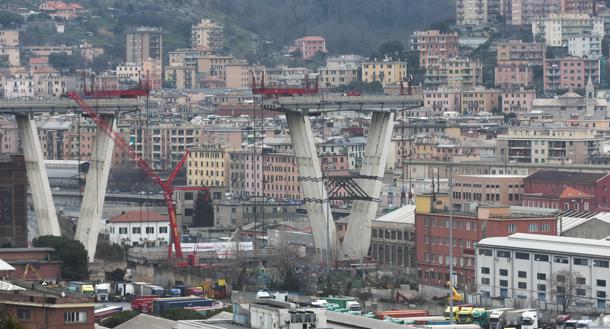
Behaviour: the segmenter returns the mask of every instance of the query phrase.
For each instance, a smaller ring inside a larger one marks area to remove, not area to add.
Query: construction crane
[[[115,145],[127,154],[145,174],[148,177],[154,181],[162,189],[168,212],[170,223],[170,231],[171,243],[168,244],[168,259],[172,259],[172,246],[174,247],[177,260],[183,260],[183,255],[181,245],[181,238],[176,218],[175,203],[173,199],[173,194],[175,190],[196,191],[207,191],[208,187],[174,187],[173,183],[179,171],[185,163],[189,155],[188,149],[180,161],[166,180],[163,180],[159,175],[117,132],[113,130],[111,125],[96,111],[76,92],[70,92],[65,95],[74,101],[95,124],[114,141]],[[120,93],[123,91],[117,90],[112,97],[133,97],[134,90],[126,90],[126,94]],[[186,266],[184,262],[182,261],[176,264]]]
[[[39,282],[44,282],[44,280],[38,270],[36,270],[33,266],[28,263],[25,267],[22,278],[22,280],[26,280],[27,276],[29,272],[30,271],[34,273],[36,277]]]
[[[449,281],[446,284],[446,286],[450,288],[453,292],[453,301],[458,303],[463,302],[464,299],[462,294],[458,292],[454,285]],[[447,299],[448,301],[449,304],[450,302],[450,297],[451,299],[450,295]]]

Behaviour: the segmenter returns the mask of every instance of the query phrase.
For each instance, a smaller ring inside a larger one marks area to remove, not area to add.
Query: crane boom
[[[167,205],[168,213],[170,222],[171,236],[172,240],[168,247],[169,258],[172,254],[172,244],[173,244],[177,258],[182,260],[183,256],[181,246],[180,236],[177,224],[173,198],[173,190],[172,183],[181,167],[185,163],[189,153],[186,152],[179,164],[174,170],[167,181],[164,181],[136,151],[109,125],[107,121],[75,92],[68,92],[67,97],[73,100],[96,124],[100,128],[108,135],[121,150],[127,153],[130,159],[134,160],[137,166],[151,179],[162,188],[164,199]]]

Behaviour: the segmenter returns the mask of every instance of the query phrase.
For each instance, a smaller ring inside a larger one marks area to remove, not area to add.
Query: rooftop
[[[569,171],[549,170],[545,170],[543,169],[536,172],[525,178],[530,181],[537,181],[552,182],[570,184],[568,183],[579,184],[591,184],[596,182],[606,176],[608,175],[604,173],[580,172]]]
[[[534,251],[551,252],[565,254],[583,255],[608,258],[610,255],[610,241],[567,237],[542,235],[521,233],[517,233],[507,237],[496,237],[483,239],[477,245],[477,247],[491,247]]]
[[[378,218],[374,219],[375,221],[384,222],[402,223],[409,224],[415,224],[415,205],[406,205],[393,211]]]
[[[168,215],[163,215],[159,212],[147,210],[142,211],[138,210],[130,210],[112,218],[110,220],[111,223],[117,223],[140,222],[168,222],[169,220]]]

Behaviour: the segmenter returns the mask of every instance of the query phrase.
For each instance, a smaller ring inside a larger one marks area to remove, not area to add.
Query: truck
[[[88,296],[94,297],[95,295],[95,290],[93,285],[89,283],[76,281],[73,281],[68,283],[68,291],[81,294]]]
[[[564,329],[567,321],[571,320],[571,315],[565,314],[561,314],[563,315],[558,315],[555,320],[555,325],[556,329]]]
[[[535,311],[535,309],[519,309],[515,310],[507,311],[506,316],[506,324],[502,327],[520,328],[521,324],[521,317],[524,312],[533,311]]]
[[[114,283],[114,294],[117,299],[123,300],[127,300],[131,299],[134,295],[134,287],[133,283],[129,282],[121,281],[119,281]]]
[[[144,292],[144,286],[148,285],[150,283],[142,282],[134,282],[132,283],[134,290],[134,296],[142,296],[146,295]]]
[[[374,312],[376,318],[382,320],[386,318],[384,317],[401,318],[424,317],[425,317],[429,315],[427,311],[423,310],[391,310],[389,311],[378,311]]]
[[[153,300],[153,305],[152,314],[157,315],[157,316],[169,310],[179,308],[191,308],[212,307],[215,305],[215,301],[211,299],[195,297],[178,297],[176,298],[159,298]]]
[[[477,325],[473,324],[450,324],[446,325],[428,325],[420,327],[418,328],[425,329],[479,329],[481,328]]]
[[[506,318],[507,312],[508,312],[514,309],[511,308],[501,308],[497,309],[494,309],[490,311],[489,318],[489,328],[494,329],[499,329],[503,328],[506,324]]]
[[[142,313],[146,314],[150,314],[152,311],[153,305],[153,301],[162,297],[158,296],[145,296],[139,295],[141,296],[135,296],[135,297],[131,302],[131,308],[132,310],[136,310]]]
[[[475,307],[472,312],[471,314],[472,318],[472,322],[473,324],[477,324],[483,329],[488,329],[489,327],[489,317],[490,311],[486,310],[485,308]]]
[[[472,314],[474,307],[466,306],[463,307],[459,309],[461,310],[458,312],[458,316],[457,323],[460,324],[471,324],[473,321]]]
[[[533,310],[529,311],[526,311],[521,314],[521,329],[546,329],[548,325],[547,322],[544,321],[542,312],[538,310]]]
[[[458,319],[458,315],[462,307],[473,306],[471,305],[454,305],[453,308],[453,312],[451,312],[451,306],[447,306],[443,314],[446,320],[451,320],[451,316],[452,317],[450,314],[453,313],[453,318],[457,323]]]
[[[147,284],[142,287],[143,295],[149,295],[164,296],[165,294],[165,289],[162,287],[155,285]]]
[[[99,283],[95,285],[95,293],[96,301],[101,302],[105,302],[109,301],[110,287],[110,283]]]
[[[345,297],[347,298],[335,297],[330,297],[325,300],[330,304],[334,304],[338,305],[340,309],[344,309],[348,311],[349,312],[360,312],[362,311],[361,306],[354,298]]]

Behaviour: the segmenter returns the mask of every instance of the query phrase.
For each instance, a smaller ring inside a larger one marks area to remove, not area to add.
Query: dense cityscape
[[[254,1],[78,1],[0,1],[0,329],[266,328],[577,329],[610,329],[610,235],[610,2],[591,0],[526,0],[380,1],[378,6],[358,0],[343,11],[344,2],[258,0]],[[394,4],[385,26],[378,15]]]

